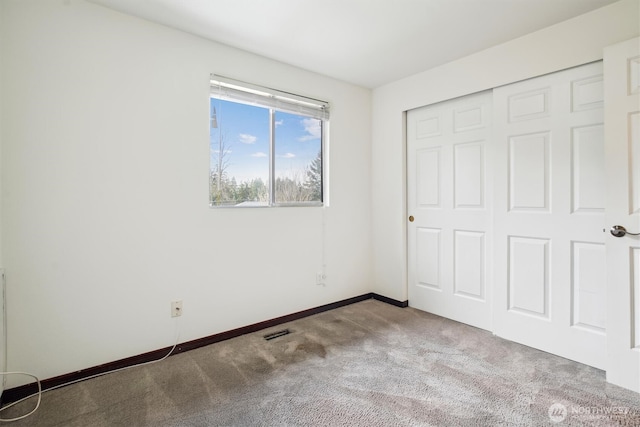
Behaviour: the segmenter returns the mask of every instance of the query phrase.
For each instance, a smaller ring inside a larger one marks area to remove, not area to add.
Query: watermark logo
[[[555,423],[559,423],[565,420],[567,413],[567,408],[562,404],[558,403],[554,403],[549,407],[548,414],[551,421]]]
[[[630,419],[630,417],[637,417],[640,413],[632,410],[628,407],[618,406],[599,407],[595,406],[571,406],[568,408],[564,405],[560,403],[553,403],[548,410],[548,416],[553,423],[559,423],[563,421],[570,415],[574,419],[588,420],[605,419],[613,420],[618,419]]]

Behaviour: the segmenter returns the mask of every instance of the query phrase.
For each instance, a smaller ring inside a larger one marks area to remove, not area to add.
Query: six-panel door
[[[494,141],[496,149],[495,166],[495,268],[494,331],[496,335],[599,368],[606,367],[606,314],[605,189],[602,62],[598,62],[494,89]]]
[[[607,229],[618,224],[635,233],[640,232],[640,37],[605,49],[604,57],[606,90],[605,103],[606,166],[607,176]],[[607,255],[608,315],[609,325],[607,339],[607,381],[640,392],[640,236],[627,235],[616,238],[607,231],[606,248]]]
[[[491,131],[491,92],[486,92],[407,112],[408,182],[407,186],[408,214],[416,219],[408,223],[409,299],[411,306],[485,329],[491,330],[491,276],[490,262],[492,232],[491,227],[491,172],[488,155]]]

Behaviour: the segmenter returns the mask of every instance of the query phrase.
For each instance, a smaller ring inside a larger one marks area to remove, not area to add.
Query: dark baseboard
[[[372,293],[372,298],[379,301],[399,307],[404,308],[408,307],[408,300],[402,301],[400,301],[390,298],[374,293]]]
[[[285,323],[373,298],[380,301],[399,307],[408,307],[408,301],[401,302],[375,293],[369,293],[351,298],[309,309],[276,318],[212,335],[183,343],[177,345],[172,355],[187,351],[258,331]],[[166,355],[171,350],[172,346],[164,348],[78,371],[47,379],[41,381],[42,391],[68,383],[81,381],[96,376],[108,373],[112,371],[160,359]],[[36,382],[4,390],[0,399],[0,406],[11,403],[36,393],[38,390]]]

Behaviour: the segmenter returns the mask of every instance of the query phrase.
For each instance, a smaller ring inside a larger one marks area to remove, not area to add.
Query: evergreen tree
[[[306,174],[306,180],[304,184],[305,188],[310,192],[309,200],[314,201],[322,201],[322,154],[320,150],[316,157],[310,164],[307,169]]]

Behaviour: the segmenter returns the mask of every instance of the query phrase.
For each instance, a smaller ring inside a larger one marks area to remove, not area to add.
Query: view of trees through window
[[[314,118],[220,99],[211,97],[210,153],[210,206],[269,206],[273,204],[318,204],[322,202],[322,121]],[[275,183],[274,200],[270,200],[270,173],[274,176]],[[271,134],[274,139],[273,150],[270,143]],[[270,172],[270,161],[274,166]]]

